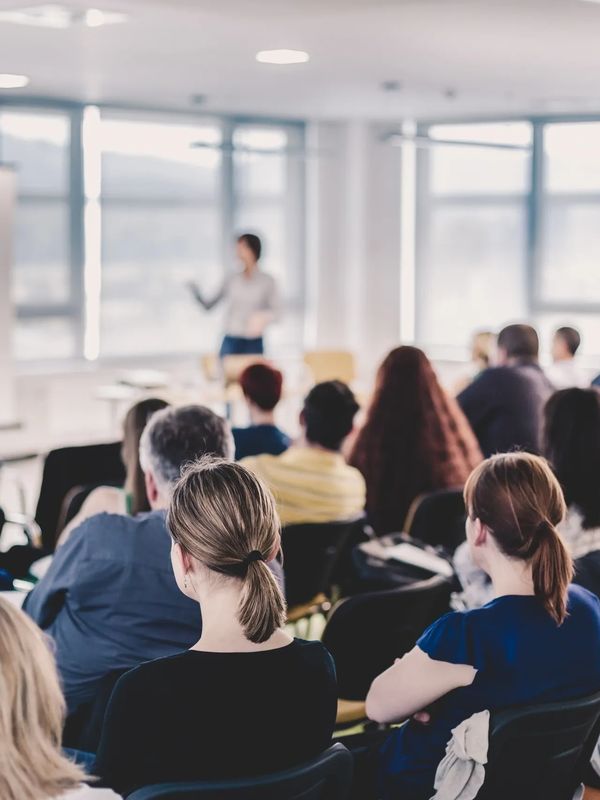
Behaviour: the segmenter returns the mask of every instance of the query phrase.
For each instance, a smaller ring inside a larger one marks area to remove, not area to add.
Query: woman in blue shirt
[[[445,615],[425,632],[414,649],[374,681],[367,698],[367,714],[378,723],[410,721],[392,733],[384,744],[379,757],[380,792],[383,798],[401,797],[405,800],[425,800],[432,796],[435,772],[454,727],[476,712],[524,704],[558,701],[587,695],[600,690],[600,600],[584,589],[570,585],[573,573],[572,561],[556,528],[566,514],[562,490],[545,460],[523,452],[492,456],[473,471],[465,487],[465,502],[468,510],[467,538],[474,561],[490,576],[496,597],[481,609]]]

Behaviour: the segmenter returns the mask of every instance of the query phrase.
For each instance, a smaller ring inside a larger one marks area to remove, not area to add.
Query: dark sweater
[[[513,366],[492,367],[481,373],[457,398],[475,433],[485,458],[497,452],[506,452],[516,448],[539,454],[541,447],[541,428],[543,408],[554,388],[537,363],[523,362]]]
[[[335,724],[337,697],[335,670],[331,656],[321,643],[295,640],[290,644],[276,650],[236,653],[221,653],[192,651],[146,663],[126,674],[117,683],[107,710],[102,737],[93,771],[106,784],[125,795],[142,786],[163,782],[248,777],[282,770],[314,757],[329,746]]]

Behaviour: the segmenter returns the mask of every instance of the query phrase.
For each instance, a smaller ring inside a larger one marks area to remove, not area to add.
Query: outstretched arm
[[[187,285],[197,302],[207,311],[211,310],[214,307],[222,300],[225,294],[225,284],[223,284],[217,293],[207,300],[198,287],[197,283],[191,281],[187,283]]]

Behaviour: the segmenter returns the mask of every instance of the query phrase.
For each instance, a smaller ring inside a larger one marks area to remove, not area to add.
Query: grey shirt
[[[195,291],[196,298],[205,309],[209,310],[221,301],[225,301],[224,333],[230,336],[248,338],[254,338],[256,334],[249,330],[249,326],[253,315],[258,312],[268,312],[276,319],[280,313],[280,298],[275,279],[270,275],[259,270],[255,270],[250,277],[241,272],[227,277],[219,291],[211,300],[205,300],[201,293]]]

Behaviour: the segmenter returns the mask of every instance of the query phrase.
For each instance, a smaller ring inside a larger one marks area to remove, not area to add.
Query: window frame
[[[66,303],[34,304],[15,304],[16,319],[67,318],[73,327],[74,343],[74,357],[65,360],[69,362],[83,362],[86,336],[85,269],[85,212],[87,200],[84,183],[83,123],[85,109],[93,105],[103,113],[129,119],[144,119],[175,123],[187,121],[197,124],[217,125],[220,129],[222,154],[216,198],[220,205],[221,228],[219,245],[222,263],[226,271],[234,267],[232,240],[235,230],[236,189],[233,162],[233,135],[238,126],[285,128],[289,136],[288,155],[292,145],[304,152],[305,122],[295,120],[237,115],[213,114],[184,109],[180,110],[155,107],[53,100],[24,95],[17,97],[0,97],[0,110],[20,110],[26,113],[61,113],[68,117],[70,129],[67,196],[24,195],[19,197],[20,202],[59,200],[68,204],[68,247],[69,299]],[[304,244],[305,218],[305,183],[304,170],[298,166],[299,159],[287,157],[288,189],[286,193],[286,208],[288,215],[292,207],[296,212],[296,225],[286,224],[286,258],[297,273],[301,292],[295,305],[304,305],[306,296],[306,277]],[[101,351],[93,362],[100,365],[124,363],[131,360],[134,354],[126,353],[115,356],[102,355]],[[130,198],[101,198],[101,204],[108,202],[112,205],[129,204]],[[160,354],[160,358],[189,357],[189,353],[178,351]],[[150,353],[135,356],[136,361],[155,360],[155,356]],[[39,360],[34,357],[19,364],[34,364]],[[188,201],[165,198],[165,204]],[[57,357],[56,362],[64,363],[65,359]],[[201,200],[195,199],[190,204],[198,204]],[[136,199],[135,204],[144,202]]]

